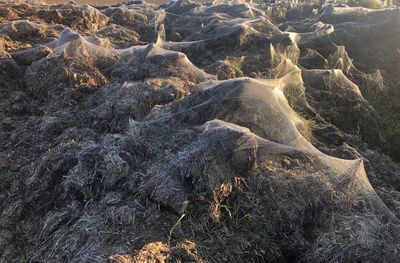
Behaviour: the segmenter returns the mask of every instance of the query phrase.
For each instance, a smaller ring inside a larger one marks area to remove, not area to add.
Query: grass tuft
[[[0,188],[7,189],[11,187],[16,178],[14,174],[8,171],[5,171],[0,173]]]

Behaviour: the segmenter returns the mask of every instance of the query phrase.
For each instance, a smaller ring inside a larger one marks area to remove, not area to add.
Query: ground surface
[[[140,2],[111,6],[20,4],[0,4],[0,262],[400,262],[400,175],[398,163],[400,159],[400,91],[400,9],[375,10],[342,5],[250,4],[239,1],[219,1],[209,4],[180,0],[163,6]]]

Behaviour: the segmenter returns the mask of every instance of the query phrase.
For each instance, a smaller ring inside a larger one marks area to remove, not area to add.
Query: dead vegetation
[[[376,262],[398,262],[400,247],[400,173],[397,163],[398,120],[394,109],[387,110],[399,99],[395,90],[398,42],[394,36],[384,38],[381,31],[390,32],[400,13],[392,8],[375,11],[336,5],[323,5],[313,12],[308,4],[271,3],[267,4],[222,1],[206,4],[180,0],[158,7],[139,0],[105,8],[85,5],[0,4],[0,192],[0,262]],[[380,37],[380,41],[365,41],[372,36]],[[370,58],[364,54],[374,51]]]

